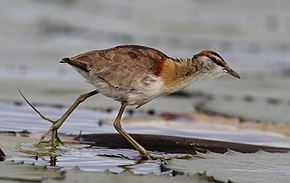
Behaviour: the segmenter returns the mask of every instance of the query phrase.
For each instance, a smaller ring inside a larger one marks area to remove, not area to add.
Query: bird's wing
[[[164,62],[168,57],[163,53],[155,49],[143,46],[131,45],[125,45],[103,50],[97,50],[84,53],[71,58],[64,58],[63,61],[80,69],[86,72],[89,72],[89,75],[93,77],[97,77],[101,78],[111,85],[115,87],[127,88],[133,86],[141,77],[145,77],[148,75],[153,75],[158,76],[161,72]]]

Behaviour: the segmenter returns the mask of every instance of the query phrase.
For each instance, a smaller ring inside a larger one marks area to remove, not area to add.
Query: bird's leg
[[[143,147],[136,141],[124,130],[123,129],[120,122],[121,120],[122,115],[126,107],[126,104],[121,104],[121,107],[116,118],[114,122],[114,126],[117,131],[131,144],[139,151],[140,155],[147,159],[152,159],[150,155],[144,147]]]
[[[36,146],[40,145],[43,141],[44,143],[44,139],[51,131],[51,139],[50,141],[52,146],[52,150],[55,150],[56,148],[56,141],[63,144],[58,135],[57,131],[69,116],[75,109],[77,106],[88,98],[99,93],[97,90],[92,91],[84,94],[81,94],[68,110],[61,116],[58,120],[54,121],[45,116],[38,111],[25,97],[19,89],[19,91],[20,93],[24,99],[41,118],[52,123],[52,125],[47,132],[46,132],[41,136],[39,140],[36,144]]]
[[[117,131],[132,145],[137,149],[142,157],[149,160],[156,159],[164,159],[181,158],[190,158],[193,156],[190,154],[181,154],[173,156],[166,156],[149,154],[145,148],[143,147],[126,132],[122,127],[120,121],[121,123],[121,118],[124,111],[126,107],[126,104],[122,104],[117,116],[114,122],[114,126]]]
[[[57,131],[69,116],[75,109],[79,104],[83,102],[88,98],[99,93],[97,90],[95,90],[89,93],[81,94],[68,110],[66,111],[64,115],[59,118],[59,119],[55,121],[48,131],[45,134],[44,133],[36,144],[37,145],[39,145],[47,135],[50,131],[52,133],[51,138],[52,148],[55,148],[56,146],[55,141],[57,140],[61,142],[59,137],[57,133]]]

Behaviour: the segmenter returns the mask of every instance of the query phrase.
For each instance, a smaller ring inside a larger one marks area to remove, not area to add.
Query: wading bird
[[[37,143],[38,146],[51,131],[51,144],[54,149],[57,141],[61,142],[59,137],[57,131],[77,106],[88,98],[96,94],[100,93],[108,97],[112,98],[121,103],[120,109],[114,122],[115,129],[130,143],[137,149],[142,157],[146,159],[169,158],[167,157],[151,154],[128,134],[122,127],[120,121],[126,106],[135,106],[140,107],[157,97],[175,92],[188,86],[195,81],[207,78],[216,78],[225,74],[229,74],[237,78],[241,78],[235,71],[231,69],[224,59],[216,52],[209,50],[205,50],[192,56],[191,58],[173,58],[168,56],[160,51],[150,47],[135,45],[124,45],[102,50],[91,51],[75,56],[61,59],[61,63],[66,63],[70,65],[77,71],[90,83],[96,87],[94,91],[80,95],[77,99],[64,115],[56,121],[51,120],[40,113],[24,98],[35,111],[44,119],[53,123],[49,130],[44,134]],[[188,155],[181,155],[173,157],[185,157]]]

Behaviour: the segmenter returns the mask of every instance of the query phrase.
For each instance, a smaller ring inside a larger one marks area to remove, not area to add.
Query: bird
[[[77,106],[88,98],[99,93],[120,102],[121,106],[113,124],[117,132],[125,138],[135,149],[139,151],[140,156],[144,159],[160,159],[169,158],[164,156],[151,154],[135,140],[122,128],[121,123],[122,114],[127,106],[135,106],[138,108],[159,96],[171,94],[188,86],[196,81],[208,78],[217,78],[223,75],[228,74],[236,78],[240,78],[239,74],[231,68],[221,56],[217,52],[210,50],[204,50],[194,55],[190,58],[173,58],[158,50],[147,46],[135,45],[122,45],[111,48],[89,51],[76,56],[63,58],[59,63],[65,63],[71,66],[84,77],[87,81],[93,85],[96,89],[87,93],[81,94],[65,114],[55,121],[52,120],[43,115],[33,107],[21,93],[21,94],[34,110],[44,119],[53,123],[49,130],[41,136],[36,145],[41,144],[46,136],[51,132],[51,137],[50,141],[53,148],[56,148],[56,142],[62,142],[58,135],[57,131]]]

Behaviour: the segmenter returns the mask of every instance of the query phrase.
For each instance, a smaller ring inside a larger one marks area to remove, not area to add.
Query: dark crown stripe
[[[207,57],[209,57],[213,62],[222,67],[226,67],[227,66],[225,62],[222,58],[218,57],[218,59],[215,57],[217,55],[213,54],[216,55],[214,56],[210,55],[207,55]]]
[[[224,61],[224,60],[218,53],[214,52],[212,52],[212,54]]]

